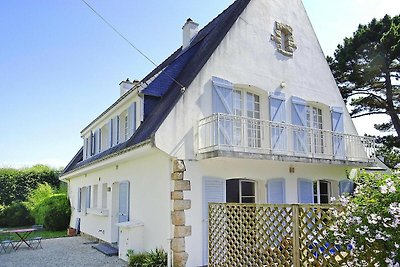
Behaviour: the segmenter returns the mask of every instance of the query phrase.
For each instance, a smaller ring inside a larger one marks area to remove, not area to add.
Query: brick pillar
[[[189,256],[185,249],[185,237],[190,236],[191,234],[191,226],[186,226],[185,211],[191,208],[191,201],[184,199],[183,191],[190,191],[191,189],[190,180],[184,180],[184,173],[186,170],[185,165],[183,160],[173,160],[173,171],[171,177],[173,184],[173,190],[171,193],[171,199],[173,202],[173,207],[171,213],[171,219],[174,226],[174,236],[171,242],[171,247],[173,254],[173,267],[185,267]]]

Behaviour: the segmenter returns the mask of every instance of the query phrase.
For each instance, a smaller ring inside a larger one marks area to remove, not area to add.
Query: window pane
[[[226,202],[231,203],[239,203],[239,180],[237,179],[233,179],[231,180],[227,180],[226,183]]]
[[[254,182],[246,181],[241,181],[241,188],[242,196],[255,196],[255,187]]]
[[[326,182],[321,181],[320,184],[320,194],[323,195],[321,194],[326,194],[327,196],[328,192],[328,183]]]
[[[321,204],[325,204],[329,203],[329,197],[326,195],[321,195],[320,198]]]
[[[255,197],[242,197],[242,203],[255,203]]]

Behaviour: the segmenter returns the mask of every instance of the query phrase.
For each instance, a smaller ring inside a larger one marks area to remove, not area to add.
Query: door
[[[129,182],[126,181],[124,182],[119,183],[119,203],[118,222],[120,223],[129,221]]]
[[[226,198],[226,184],[224,179],[212,177],[204,177],[203,180],[203,265],[208,265],[208,204],[214,202],[220,203],[224,203]]]

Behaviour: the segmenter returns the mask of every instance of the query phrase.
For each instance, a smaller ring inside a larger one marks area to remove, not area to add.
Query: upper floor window
[[[322,111],[321,109],[316,107],[308,106],[307,111],[307,126],[314,129],[310,137],[311,139],[309,143],[314,146],[310,151],[314,151],[316,153],[324,153],[324,137],[322,129],[323,129],[323,120]]]

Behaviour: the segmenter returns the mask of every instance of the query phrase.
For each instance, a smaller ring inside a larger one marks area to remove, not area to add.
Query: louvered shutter
[[[135,132],[137,123],[136,124],[136,119],[137,107],[136,102],[134,102],[129,106],[128,113],[128,138],[130,138],[133,134]]]
[[[303,179],[298,179],[298,202],[304,204],[309,204],[314,202],[313,191],[313,183],[311,180]]]
[[[346,193],[349,194],[353,194],[354,190],[354,183],[350,180],[343,180],[339,182],[339,195],[342,195]]]
[[[287,149],[287,132],[285,123],[286,119],[285,104],[285,95],[282,93],[276,93],[271,94],[269,98],[270,114],[271,128],[270,126],[271,134],[270,132],[271,138],[271,149],[275,152],[285,152]]]
[[[332,107],[331,109],[332,125],[333,136],[332,140],[333,144],[333,154],[335,158],[339,158],[340,159],[345,157],[345,142],[343,133],[344,133],[343,112],[342,108],[340,107]]]
[[[213,87],[213,114],[219,113],[233,115],[233,84],[228,81],[221,79],[222,78],[212,77]],[[221,115],[219,119],[217,127],[217,135],[220,145],[232,145],[233,137],[233,117]]]
[[[86,199],[85,212],[87,212],[87,209],[90,208],[91,192],[91,186],[87,186],[89,187],[86,187]]]
[[[109,147],[112,147],[113,145],[113,119],[109,119],[111,120],[108,123],[108,143]]]
[[[98,145],[97,149],[98,153],[100,153],[102,149],[102,133],[101,129],[96,130],[98,131],[98,142],[97,140]]]
[[[208,204],[213,202],[216,203],[225,203],[226,195],[226,181],[223,179],[212,177],[204,177],[203,180],[203,265],[207,265],[208,261]]]
[[[82,206],[81,199],[81,193],[82,195],[81,189],[82,188],[78,187],[77,198],[77,204],[76,209],[77,207],[77,212],[81,212],[81,204]]]
[[[90,137],[90,156],[93,156],[94,154],[94,135],[92,131],[91,130]]]
[[[281,179],[274,179],[268,180],[267,185],[267,202],[270,204],[285,204],[286,202],[285,189],[285,182],[284,178],[279,178]]]
[[[113,129],[112,137],[113,141],[112,142],[113,146],[118,144],[119,142],[119,116],[115,116],[117,117],[114,117],[112,121],[113,121],[113,122],[112,131]]]
[[[129,221],[129,182],[122,182],[120,183],[119,184],[119,214],[118,222],[124,222]]]
[[[308,151],[308,138],[307,129],[302,127],[307,127],[307,105],[305,100],[297,97],[292,97],[292,124],[301,127],[293,127],[293,146],[294,152],[299,153],[306,154]]]

